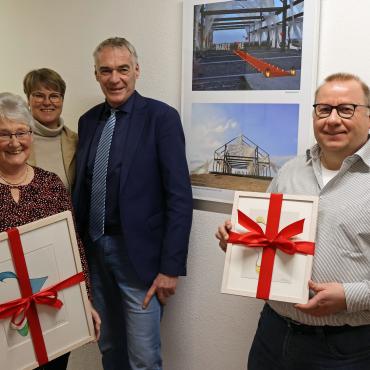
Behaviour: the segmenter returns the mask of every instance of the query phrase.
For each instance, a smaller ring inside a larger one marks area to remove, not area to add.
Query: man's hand
[[[168,297],[174,294],[176,289],[178,277],[166,275],[161,273],[159,273],[153,282],[146,295],[144,299],[142,307],[146,309],[152,297],[156,294],[158,299],[162,305],[165,305]]]
[[[307,314],[314,316],[324,316],[336,313],[347,309],[345,296],[344,289],[342,284],[333,282],[329,283],[316,283],[312,281],[309,281],[309,288],[315,292],[315,295],[309,300],[307,304],[296,304],[295,307],[301,311]]]
[[[100,336],[101,319],[97,311],[95,310],[90,301],[89,300],[90,305],[90,308],[93,320],[94,325],[95,337],[95,342],[99,340]]]
[[[225,252],[226,252],[227,246],[227,241],[229,237],[229,232],[232,228],[232,225],[230,220],[226,220],[224,224],[219,226],[217,232],[216,231],[215,236],[219,241],[219,245],[221,249]]]

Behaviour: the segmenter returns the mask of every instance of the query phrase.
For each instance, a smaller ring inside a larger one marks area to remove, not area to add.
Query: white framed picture
[[[318,197],[248,192],[235,192],[232,216],[233,231],[230,235],[232,243],[228,244],[225,261],[221,292],[231,294],[296,303],[306,303],[308,299],[308,281],[311,275],[318,208]]]
[[[19,227],[18,230],[33,294],[47,290],[52,286],[81,273],[82,269],[80,259],[71,211],[67,211]],[[40,323],[42,335],[49,361],[94,339],[94,331],[85,282],[83,281],[58,292],[58,298],[63,304],[59,310],[44,304],[36,304],[37,315]],[[30,325],[27,317],[21,325],[15,326],[10,317],[0,320],[0,348],[1,368],[9,370],[32,369],[38,366]],[[14,266],[12,257],[11,242],[6,232],[1,232],[0,237],[0,305],[21,298],[21,293],[19,283],[20,279]]]

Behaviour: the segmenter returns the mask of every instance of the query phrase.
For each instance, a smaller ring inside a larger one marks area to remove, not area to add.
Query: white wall
[[[22,95],[22,78],[32,68],[49,67],[56,69],[67,81],[67,93],[63,113],[66,123],[72,128],[76,128],[78,118],[86,109],[102,100],[98,86],[93,77],[92,51],[98,42],[112,35],[126,36],[137,48],[142,71],[138,89],[142,94],[163,100],[180,109],[182,0],[66,0],[62,1],[44,0],[0,0],[1,69],[0,74],[0,91],[11,91]],[[166,370],[239,370],[245,368],[248,351],[255,329],[261,303],[255,300],[219,294],[223,264],[223,255],[218,249],[213,236],[216,226],[224,220],[225,214],[196,210],[194,214],[194,221],[189,258],[189,276],[181,280],[177,294],[167,306],[163,322],[163,351]],[[322,0],[318,80],[322,80],[327,74],[341,70],[355,72],[370,83],[370,71],[368,67],[370,56],[367,27],[370,4],[369,0]],[[74,352],[70,364],[70,370],[99,369],[99,361],[95,346]]]
[[[99,42],[111,36],[121,35],[127,38],[137,47],[142,73],[142,80],[138,84],[138,89],[145,95],[157,97],[176,107],[180,106],[181,60],[181,24],[182,2],[175,0],[162,0],[158,1],[144,0],[66,0],[62,1],[48,0],[0,0],[1,67],[0,82],[0,90],[23,94],[22,81],[25,74],[33,68],[49,67],[58,71],[66,81],[67,89],[63,115],[67,124],[72,128],[76,128],[78,117],[88,108],[102,100],[100,90],[94,78],[92,52]]]

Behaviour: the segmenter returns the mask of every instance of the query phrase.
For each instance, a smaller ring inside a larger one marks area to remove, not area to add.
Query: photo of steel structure
[[[299,90],[301,77],[302,47],[304,11],[304,0],[247,0],[235,1],[213,2],[194,6],[193,43],[193,64],[192,91],[239,90]]]
[[[241,135],[229,141],[218,148],[214,151],[213,168],[211,173],[218,174],[258,177],[267,178],[271,178],[271,172],[269,154],[255,143],[242,134]]]
[[[245,103],[193,103],[192,108],[191,133],[189,143],[189,162],[192,184],[196,186],[237,190],[265,191],[272,178],[283,164],[297,154],[297,144],[299,113],[299,104]]]

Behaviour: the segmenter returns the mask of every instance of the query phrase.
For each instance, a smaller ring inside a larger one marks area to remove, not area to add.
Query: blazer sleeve
[[[190,230],[191,228],[193,203],[189,172],[186,159],[185,148],[185,138],[180,118],[178,112],[169,106],[163,115],[160,123],[157,127],[157,131],[156,135],[160,168],[165,195],[166,208],[165,217],[165,228],[161,254],[160,272],[166,274],[174,276],[182,275],[186,275],[186,263]]]

